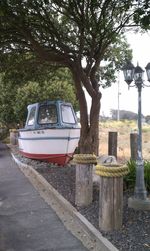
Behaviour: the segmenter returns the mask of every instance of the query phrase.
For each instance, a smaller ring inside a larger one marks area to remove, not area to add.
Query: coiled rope
[[[97,162],[96,155],[92,154],[75,154],[73,157],[73,162],[77,164],[97,164]]]
[[[18,129],[9,129],[9,132],[12,132],[17,133],[18,131]]]
[[[107,177],[117,177],[126,176],[124,175],[128,174],[129,171],[127,166],[111,165],[110,163],[108,167],[108,165],[101,166],[103,165],[96,165],[96,174],[100,176]]]

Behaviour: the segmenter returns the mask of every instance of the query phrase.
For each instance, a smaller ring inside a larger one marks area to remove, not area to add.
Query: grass
[[[126,127],[131,127],[136,128],[136,121],[130,120],[132,121],[128,120],[122,120],[118,121],[112,120],[106,120],[108,121],[100,122],[100,127],[104,127],[108,128],[111,127],[119,129],[119,128]]]
[[[118,159],[123,159],[121,160],[125,162],[130,160],[130,134],[134,132],[137,132],[137,121],[122,120],[118,121],[109,120],[104,122],[100,122],[99,131],[100,144],[99,149],[99,155],[104,155],[102,154],[108,155],[108,133],[111,131],[117,131],[118,133],[118,140],[117,151]],[[143,154],[143,158],[146,160],[150,160],[150,125],[144,124],[142,126],[142,138]]]

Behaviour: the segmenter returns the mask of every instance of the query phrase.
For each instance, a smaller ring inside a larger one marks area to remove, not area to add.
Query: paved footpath
[[[77,239],[68,231],[55,213],[45,202],[40,196],[24,175],[18,168],[12,159],[9,150],[6,145],[0,143],[0,251],[87,251],[87,250],[78,239]]]

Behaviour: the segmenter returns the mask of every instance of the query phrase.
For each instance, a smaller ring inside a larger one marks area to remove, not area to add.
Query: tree
[[[90,153],[97,152],[99,128],[99,117],[101,93],[99,89],[99,79],[101,79],[99,75],[103,68],[102,65],[103,60],[106,60],[110,68],[114,69],[116,63],[114,59],[111,60],[112,66],[110,63],[108,54],[111,48],[117,46],[118,42],[118,35],[124,33],[124,28],[133,17],[135,9],[134,1],[128,0],[121,1],[117,0],[85,0],[81,1],[75,0],[35,0],[31,1],[11,0],[1,0],[0,4],[1,14],[0,43],[0,49],[2,53],[14,53],[18,54],[27,53],[32,53],[37,61],[41,61],[60,66],[68,67],[71,71],[75,86],[77,97],[79,101],[81,122],[80,152],[85,153]],[[88,121],[87,104],[84,91],[84,87],[91,97],[92,103],[90,113],[90,121]],[[122,62],[126,59],[123,57]]]
[[[32,71],[30,75],[30,65],[26,66],[29,70],[28,72],[22,70],[21,61],[19,60],[18,64],[13,67],[9,67],[5,73],[1,74],[0,83],[0,90],[1,88],[0,97],[0,122],[4,125],[9,128],[16,127],[17,123],[22,125],[26,118],[27,109],[27,105],[30,103],[41,102],[49,99],[53,100],[54,99],[60,99],[72,103],[76,111],[80,110],[79,109],[78,102],[76,101],[76,97],[73,82],[70,74],[67,69],[61,68],[57,69],[53,67],[53,72],[52,69],[47,74],[47,69],[43,68],[43,64],[37,71],[33,72]],[[32,67],[33,71],[33,64]]]
[[[144,1],[140,1],[140,3],[137,8],[134,14],[134,20],[136,24],[141,26],[143,29],[148,30],[150,29],[150,1],[148,0],[142,0]]]
[[[77,103],[75,94],[73,86],[66,81],[58,80],[55,76],[55,79],[54,79],[49,82],[45,82],[44,85],[40,85],[39,83],[35,82],[29,82],[23,86],[19,88],[18,87],[17,93],[15,98],[16,100],[14,108],[14,111],[19,122],[21,125],[23,121],[24,123],[27,113],[27,106],[30,102],[30,104],[38,102],[42,102],[46,100],[54,100],[58,99],[59,100],[63,100],[67,102],[71,102],[76,109],[77,111],[78,107],[78,103]]]

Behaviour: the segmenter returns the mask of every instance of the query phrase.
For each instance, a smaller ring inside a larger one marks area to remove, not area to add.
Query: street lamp
[[[135,209],[150,210],[150,201],[147,197],[147,194],[145,186],[144,175],[144,163],[142,155],[142,124],[141,117],[142,119],[141,106],[141,95],[142,87],[147,86],[149,86],[144,84],[143,77],[144,70],[138,65],[135,68],[132,63],[128,61],[126,65],[123,68],[124,78],[129,87],[134,79],[135,84],[131,86],[133,86],[137,87],[138,93],[138,133],[137,150],[136,171],[136,181],[135,185],[134,196],[131,198],[129,198],[128,203],[129,207],[131,207]],[[150,83],[150,64],[149,62],[145,68],[147,73],[148,82],[149,81]]]

